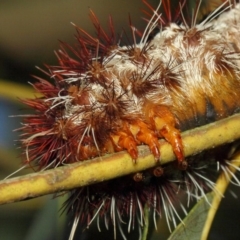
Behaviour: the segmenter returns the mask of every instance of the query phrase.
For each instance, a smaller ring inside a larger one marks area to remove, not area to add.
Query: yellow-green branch
[[[107,180],[132,173],[141,171],[156,166],[156,162],[150,153],[147,146],[139,146],[139,157],[136,164],[134,164],[130,156],[125,152],[121,152],[95,159],[77,163],[54,169],[5,180],[0,182],[0,204],[4,204],[12,202],[18,201],[43,195],[71,189]],[[184,146],[185,156],[193,155],[207,149],[240,139],[240,114],[235,115],[220,121],[192,130],[185,132],[182,134]],[[161,140],[161,165],[176,159],[169,144]]]

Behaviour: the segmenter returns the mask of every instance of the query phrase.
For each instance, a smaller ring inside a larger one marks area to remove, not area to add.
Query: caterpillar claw
[[[151,152],[154,156],[156,160],[156,162],[160,161],[160,146],[158,137],[163,138],[170,143],[177,158],[179,167],[181,169],[186,168],[186,162],[184,161],[184,157],[183,146],[180,131],[174,127],[176,121],[173,115],[166,107],[162,106],[153,106],[152,110],[149,110],[150,120],[148,124],[141,120],[136,120],[132,122],[128,123],[127,121],[123,123],[123,130],[116,133],[114,137],[112,137],[115,148],[115,151],[123,150],[127,150],[135,163],[138,157],[137,144],[142,143],[148,145]]]
[[[145,111],[153,128],[155,129],[158,134],[160,138],[164,138],[166,141],[170,143],[173,149],[173,151],[177,159],[178,163],[180,169],[185,168],[186,168],[187,165],[185,160],[184,159],[184,153],[182,140],[180,132],[175,126],[176,126],[177,121],[175,117],[170,110],[166,106],[150,104],[148,103],[145,107]]]
[[[116,135],[112,137],[114,144],[115,147],[116,145],[118,149],[116,150],[127,150],[127,151],[133,160],[133,161],[135,164],[138,157],[137,143],[133,136],[132,135],[129,131],[125,132],[126,131],[119,131],[119,132],[115,134]]]
[[[166,123],[166,125],[159,131],[160,133],[164,138],[164,139],[170,143],[177,158],[179,164],[181,164],[184,160],[183,146],[181,136],[179,130],[178,130],[170,125]]]
[[[136,139],[141,142],[144,143],[149,146],[149,148],[152,154],[154,155],[156,162],[160,160],[160,149],[159,151],[160,145],[158,139],[154,131],[150,130],[147,125],[143,122],[142,121],[138,121],[137,124],[139,128],[139,130],[137,134],[136,135]]]

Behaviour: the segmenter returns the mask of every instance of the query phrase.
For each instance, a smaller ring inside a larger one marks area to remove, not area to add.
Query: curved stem
[[[150,211],[148,206],[147,203],[144,207],[144,219],[145,217],[144,225],[142,233],[142,240],[147,240],[147,236],[149,231],[149,219],[150,213],[149,215]]]

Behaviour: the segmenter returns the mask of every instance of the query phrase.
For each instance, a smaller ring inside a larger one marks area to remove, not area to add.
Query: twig
[[[122,152],[82,162],[72,164],[54,169],[0,181],[0,204],[5,204],[39,196],[62,191],[84,186],[98,182],[104,181],[121,176],[140,171],[156,166],[156,162],[150,153],[147,146],[139,146],[139,157],[136,164],[134,164],[131,158],[126,152]],[[205,150],[236,140],[240,138],[240,131],[235,131],[240,128],[240,114],[237,114],[223,120],[198,128],[182,133],[185,155],[186,156],[193,155]],[[161,140],[161,165],[176,159],[169,144]]]

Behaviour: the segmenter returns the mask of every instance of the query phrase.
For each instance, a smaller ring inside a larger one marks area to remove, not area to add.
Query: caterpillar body
[[[94,218],[104,218],[106,227],[112,221],[116,239],[116,225],[126,240],[121,225],[123,215],[129,217],[128,229],[134,228],[136,224],[141,227],[144,223],[143,207],[147,204],[153,211],[154,219],[164,209],[167,220],[174,218],[180,218],[173,205],[178,186],[184,183],[192,183],[194,190],[186,189],[189,199],[193,196],[192,191],[198,192],[197,197],[203,196],[203,192],[192,178],[204,181],[202,175],[195,172],[194,165],[196,161],[185,161],[180,131],[200,126],[232,115],[240,110],[240,44],[238,40],[240,36],[240,4],[233,4],[226,2],[214,13],[199,24],[194,20],[188,25],[183,17],[182,24],[170,23],[166,25],[161,15],[158,11],[161,5],[155,10],[144,1],[151,11],[151,16],[143,33],[131,26],[134,41],[132,45],[122,47],[116,38],[111,17],[109,23],[110,34],[104,31],[94,13],[90,11],[90,15],[97,32],[97,39],[91,36],[80,28],[76,27],[77,31],[78,49],[62,43],[57,55],[59,66],[48,66],[49,72],[45,72],[54,82],[53,84],[46,80],[37,77],[38,81],[32,85],[44,97],[22,101],[35,110],[36,114],[26,116],[24,120],[22,142],[26,149],[26,162],[43,169],[93,158],[118,151],[126,150],[135,162],[138,157],[137,145],[144,144],[148,145],[157,162],[162,160],[159,148],[159,139],[163,138],[171,144],[178,162],[178,169],[174,168],[174,176],[180,183],[172,182],[172,166],[167,166],[162,174],[162,168],[155,168],[153,172],[147,171],[138,175],[128,176],[78,189],[72,191],[66,206],[75,216],[70,239],[72,239],[79,220],[89,226]],[[207,188],[213,189],[214,185],[209,179],[206,184]],[[214,15],[223,9],[226,11],[218,17]],[[151,34],[159,27],[159,32],[152,38]],[[140,37],[139,43],[135,42],[136,37]],[[70,56],[67,50],[71,51],[74,56]]]

